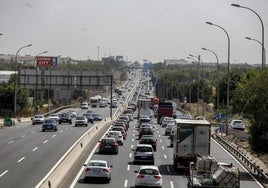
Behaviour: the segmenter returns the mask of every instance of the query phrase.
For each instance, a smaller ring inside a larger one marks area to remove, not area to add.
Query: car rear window
[[[159,175],[159,171],[154,169],[142,169],[141,171],[140,169],[140,174],[151,175]]]
[[[150,147],[138,147],[137,146],[136,151],[141,152],[152,152],[152,148]]]
[[[104,163],[96,162],[92,162],[87,165],[89,166],[97,166],[106,167],[106,164]]]

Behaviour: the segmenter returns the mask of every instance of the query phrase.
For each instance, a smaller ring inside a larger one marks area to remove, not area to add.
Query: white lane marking
[[[173,181],[170,181],[170,187],[173,188],[174,188],[174,186]]]
[[[66,127],[66,130],[70,128],[68,127]]]
[[[48,140],[46,140],[43,142],[44,144],[48,142]]]
[[[64,131],[62,130],[59,132],[62,133]]]
[[[159,131],[156,132],[159,133]]]
[[[55,137],[57,135],[55,134],[51,137]]]
[[[132,153],[130,153],[129,156],[130,159],[132,157]]]
[[[162,143],[162,139],[160,139],[161,144]]]
[[[131,170],[130,169],[130,165],[127,166],[127,171]]]
[[[32,151],[36,151],[38,148],[39,147],[35,147]]]
[[[128,182],[127,178],[124,182],[124,187],[127,187]]]
[[[34,133],[36,131],[31,131],[31,133]]]
[[[161,137],[159,134],[158,137]]]
[[[163,145],[162,147],[163,151],[165,148]]]
[[[131,145],[131,149],[133,149],[133,147],[135,146]]]
[[[133,131],[135,134],[135,129]]]
[[[22,135],[21,138],[25,137],[27,135]]]
[[[167,159],[166,153],[165,155],[164,153],[164,158]]]
[[[132,135],[135,136],[135,134]]]
[[[131,140],[134,142],[134,139]]]
[[[14,140],[11,140],[11,141],[7,143],[10,144],[14,142]]]
[[[24,157],[23,157],[17,161],[19,163],[26,158]]]
[[[4,172],[0,174],[0,177],[4,176],[8,171],[9,170],[5,170]]]

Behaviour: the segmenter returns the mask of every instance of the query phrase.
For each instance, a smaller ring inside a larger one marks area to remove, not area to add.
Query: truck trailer
[[[197,156],[201,156],[205,155],[206,156],[210,155],[211,128],[210,123],[206,120],[184,119],[175,119],[176,124],[174,129],[173,154],[173,164],[175,169],[177,170],[181,169],[185,170],[189,168],[189,163],[196,161]]]
[[[172,102],[171,102],[161,101],[163,102],[159,102],[158,105],[157,122],[159,125],[161,117],[165,116],[166,117],[172,117],[173,115],[173,106]]]

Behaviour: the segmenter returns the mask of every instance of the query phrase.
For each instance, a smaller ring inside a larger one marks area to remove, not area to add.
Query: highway
[[[125,141],[123,146],[120,146],[118,155],[108,155],[98,154],[98,149],[97,144],[94,150],[90,159],[100,159],[108,161],[113,166],[112,171],[112,179],[109,184],[103,183],[101,181],[95,182],[94,181],[85,183],[83,181],[83,171],[84,167],[81,167],[80,171],[75,178],[71,187],[79,188],[90,187],[95,188],[126,187],[131,188],[135,187],[135,175],[134,171],[138,169],[139,165],[133,164],[133,152],[132,150],[138,142],[137,129],[135,128],[137,124],[137,120],[136,119],[132,122],[128,131],[128,135]],[[180,174],[174,170],[173,165],[173,155],[172,157],[173,148],[168,147],[170,143],[167,136],[164,136],[164,128],[162,128],[157,124],[155,119],[154,121],[155,131],[155,135],[158,139],[157,143],[157,150],[155,153],[155,163],[159,168],[163,176],[163,188],[183,188],[187,187],[187,179],[185,174]],[[221,147],[212,139],[211,148],[211,155],[217,159],[218,161],[232,163],[240,169],[241,175],[241,188],[258,188],[263,186],[258,184],[242,166],[234,159]],[[86,163],[87,161],[83,162]]]
[[[41,132],[41,124],[33,125],[29,122],[23,122],[18,125],[0,130],[0,149],[1,147],[0,157],[1,161],[0,166],[0,187],[34,187],[48,172],[66,152],[92,125],[90,122],[87,127],[74,127],[74,124],[62,124],[58,125],[58,132]],[[97,108],[93,110],[97,113],[101,113],[103,117],[109,117],[110,112],[108,107],[104,108]],[[77,109],[77,114],[82,115],[86,110]],[[95,121],[94,124],[98,122]]]

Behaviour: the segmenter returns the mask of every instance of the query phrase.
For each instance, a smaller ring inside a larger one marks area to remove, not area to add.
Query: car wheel
[[[61,124],[61,122],[58,123]]]
[[[69,123],[70,124],[72,124],[71,120]]]
[[[45,132],[45,129],[42,129],[42,132]]]
[[[57,129],[57,128],[55,128],[54,130],[56,133]]]

